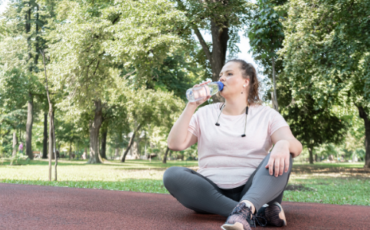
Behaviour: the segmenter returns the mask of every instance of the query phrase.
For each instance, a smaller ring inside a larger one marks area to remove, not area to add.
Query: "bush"
[[[11,159],[10,165],[23,165],[28,164],[30,159],[29,159],[27,155],[25,155],[22,153],[17,152],[16,156]]]

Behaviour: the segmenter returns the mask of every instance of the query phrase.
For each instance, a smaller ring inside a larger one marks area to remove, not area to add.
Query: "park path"
[[[0,229],[105,229],[140,230],[180,230],[184,229],[195,230],[203,230],[220,229],[226,218],[216,215],[197,214],[179,204],[172,196],[165,194],[158,194],[116,191],[57,187],[8,184],[0,183]],[[283,202],[283,206],[287,217],[288,225],[282,229],[370,229],[370,206],[328,205],[324,204]],[[281,229],[279,228],[263,228],[267,229]]]

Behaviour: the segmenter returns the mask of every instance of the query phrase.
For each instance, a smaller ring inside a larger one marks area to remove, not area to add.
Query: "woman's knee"
[[[182,174],[185,172],[186,168],[182,167],[174,166],[169,168],[168,168],[165,172],[163,176],[163,181],[164,185],[167,189],[172,185],[178,181]]]

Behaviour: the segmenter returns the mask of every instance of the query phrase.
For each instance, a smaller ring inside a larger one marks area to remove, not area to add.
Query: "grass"
[[[129,191],[159,193],[169,193],[163,186],[162,180],[163,174],[166,168],[173,166],[190,167],[195,167],[199,164],[195,161],[171,161],[166,164],[161,163],[160,161],[128,160],[124,163],[117,161],[110,161],[105,164],[98,164],[96,165],[86,164],[86,161],[78,160],[69,161],[65,160],[59,160],[57,169],[58,173],[58,181],[48,181],[48,160],[34,160],[27,164],[10,166],[8,160],[6,160],[0,164],[0,183],[28,184],[54,186],[82,188],[105,189],[112,190]],[[51,172],[54,178],[54,167]]]
[[[293,190],[289,190],[285,191],[284,196],[285,201],[305,202],[322,203],[330,204],[351,205],[370,205],[370,199],[368,191],[370,191],[370,182],[369,178],[365,179],[353,178],[326,178],[313,176],[308,178],[294,178],[294,175],[289,184],[290,186],[294,185],[302,189]]]
[[[198,165],[197,161],[169,161],[166,165],[158,161],[136,160],[128,160],[124,163],[117,161],[110,161],[105,164],[95,165],[86,164],[86,161],[78,160],[60,160],[58,163],[58,181],[48,181],[48,160],[32,160],[28,164],[9,166],[9,160],[0,159],[0,183],[7,183],[40,185],[113,190],[142,192],[159,193],[169,194],[163,185],[162,180],[164,171],[169,167],[174,166],[188,167],[196,169]],[[370,198],[368,192],[370,189],[370,170],[363,169],[363,163],[342,163],[338,164],[318,163],[314,165],[300,164],[294,163],[293,169],[287,189],[284,195],[284,201],[307,202],[337,204],[364,205],[370,205]]]

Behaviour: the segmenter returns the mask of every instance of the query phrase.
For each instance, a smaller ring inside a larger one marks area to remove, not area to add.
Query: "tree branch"
[[[124,80],[125,79],[130,76],[136,72],[136,70],[135,70],[131,72],[126,74],[126,75],[123,76]]]
[[[202,47],[202,48],[206,55],[209,61],[212,62],[212,55],[207,44],[206,43],[197,26],[196,25],[192,25],[192,27]],[[186,11],[186,8],[184,4],[181,0],[176,0],[177,3],[180,10]],[[188,13],[186,13],[186,16],[188,16]]]
[[[212,63],[212,55],[207,44],[206,43],[198,28],[194,25],[193,24],[193,29],[195,33],[198,38],[199,41],[209,61]]]
[[[100,63],[100,59],[97,63],[97,65],[93,74],[94,77],[95,75]]]

